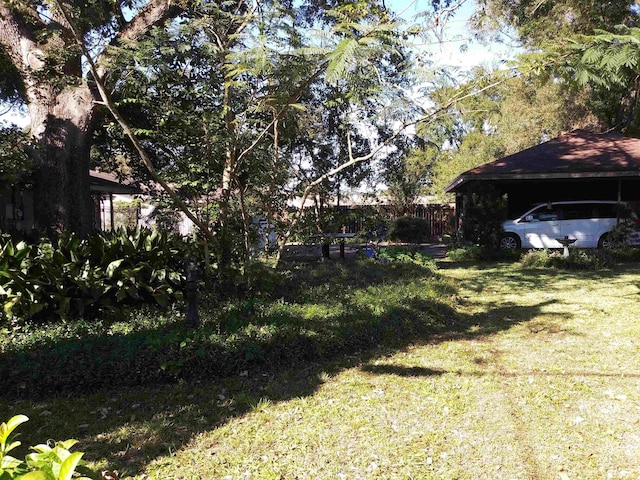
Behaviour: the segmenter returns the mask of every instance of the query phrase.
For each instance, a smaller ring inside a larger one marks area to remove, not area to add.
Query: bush
[[[19,479],[26,480],[70,480],[74,477],[78,480],[92,480],[87,476],[80,477],[74,476],[75,471],[85,465],[82,461],[83,452],[72,453],[68,450],[78,442],[71,439],[66,441],[56,442],[49,441],[45,444],[41,444],[31,447],[32,453],[28,454],[23,461],[8,455],[9,452],[20,446],[21,442],[13,440],[13,432],[20,425],[29,419],[23,415],[16,415],[7,422],[0,423],[0,479],[5,480]]]
[[[379,259],[384,262],[401,262],[412,263],[434,270],[437,268],[434,260],[428,255],[416,251],[412,251],[404,247],[395,246],[391,246],[386,248],[381,249],[378,255]]]
[[[430,225],[425,219],[414,217],[405,216],[397,218],[394,222],[389,233],[389,238],[392,240],[399,241],[405,243],[422,243],[430,241]]]
[[[521,251],[519,250],[497,250],[478,245],[469,244],[452,249],[447,252],[447,258],[456,262],[469,262],[492,261],[516,261],[520,259]]]
[[[610,262],[607,257],[603,252],[596,250],[569,249],[569,257],[565,258],[561,252],[548,250],[533,250],[526,253],[521,260],[521,265],[526,268],[554,268],[568,270],[597,270],[607,268]]]
[[[32,245],[23,241],[15,244],[10,238],[4,238],[4,243],[0,247],[0,294],[5,320],[13,317],[23,320],[33,318],[62,317],[93,315],[106,310],[114,311],[125,305],[152,303],[164,306],[181,297],[181,289],[184,278],[182,261],[191,255],[190,246],[179,237],[162,232],[138,228],[134,230],[120,230],[114,233],[98,233],[88,239],[82,239],[73,233],[64,233],[55,241],[43,239]]]
[[[636,262],[640,261],[640,248],[634,246],[626,245],[623,245],[607,250],[607,256],[614,261],[623,262]]]
[[[489,250],[498,250],[501,237],[503,233],[503,223],[506,218],[507,208],[506,210],[507,203],[504,197],[500,196],[493,187],[489,185],[480,184],[468,193],[468,200],[464,210],[464,216],[461,223],[463,238],[466,240],[484,247]]]

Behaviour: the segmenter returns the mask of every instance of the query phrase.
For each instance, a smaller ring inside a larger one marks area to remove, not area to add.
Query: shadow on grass
[[[613,279],[628,271],[637,271],[637,266],[622,265],[600,270],[564,270],[552,268],[524,268],[516,264],[508,264],[484,263],[476,264],[449,262],[439,262],[438,267],[442,270],[464,269],[468,271],[477,271],[478,275],[467,275],[466,278],[455,280],[466,288],[479,294],[487,289],[512,288],[515,293],[545,288],[550,282],[565,281],[569,282],[574,281],[577,287],[583,280],[601,280],[605,281]]]
[[[423,367],[404,367],[395,365],[375,364],[377,365],[367,364],[360,368],[365,372],[384,375],[393,375],[403,377],[426,377],[437,376],[449,373],[446,370],[434,369]]]
[[[536,318],[552,300],[532,306],[494,306],[488,315],[467,315],[459,313],[447,298],[456,290],[431,270],[412,265],[342,264],[294,270],[283,290],[302,305],[341,305],[344,309],[332,314],[310,315],[306,310],[290,310],[285,319],[277,315],[253,319],[250,330],[239,330],[234,341],[220,346],[214,330],[203,328],[196,340],[178,336],[172,347],[180,354],[172,358],[174,362],[149,382],[143,378],[145,370],[137,371],[136,354],[150,363],[164,351],[149,350],[148,343],[130,341],[146,337],[150,332],[139,332],[127,339],[128,371],[115,363],[120,352],[108,352],[109,344],[98,347],[85,339],[64,342],[61,350],[45,353],[43,364],[30,368],[41,368],[41,376],[69,374],[73,380],[74,369],[97,368],[100,382],[93,385],[76,384],[73,390],[56,394],[38,394],[37,399],[0,402],[0,419],[22,412],[33,419],[23,430],[24,445],[41,442],[43,438],[80,438],[79,449],[104,467],[118,469],[125,475],[137,475],[150,462],[183,447],[198,434],[214,429],[251,411],[265,399],[276,402],[313,395],[328,376],[372,361],[415,343],[487,337]],[[378,372],[407,376],[438,375],[442,373],[432,369],[386,370],[383,365]],[[56,365],[56,355],[65,350],[72,353],[62,367]],[[499,281],[511,274],[489,271],[492,281]],[[154,334],[156,338],[174,334],[171,329]],[[74,363],[73,356],[78,350],[86,353]],[[150,383],[146,386],[130,386],[134,383]],[[80,383],[87,371],[77,375]],[[5,354],[0,362],[12,361]],[[22,359],[29,369],[29,356]],[[94,389],[102,381],[101,389]]]

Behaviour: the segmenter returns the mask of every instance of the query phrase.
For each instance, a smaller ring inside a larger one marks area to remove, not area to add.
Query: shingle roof
[[[97,170],[90,170],[89,172],[91,184],[91,191],[104,192],[116,194],[131,194],[140,193],[140,189],[130,181],[126,180],[121,180],[114,174]]]
[[[625,137],[617,133],[594,133],[583,130],[576,130],[509,156],[467,171],[459,176],[445,188],[446,193],[454,191],[467,182],[475,180],[551,179],[597,177],[619,177],[640,176],[640,139]]]

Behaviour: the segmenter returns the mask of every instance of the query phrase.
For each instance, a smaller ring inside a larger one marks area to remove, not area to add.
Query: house
[[[553,201],[572,200],[613,200],[629,202],[640,202],[640,139],[625,137],[615,132],[597,133],[580,130],[576,130],[535,146],[467,171],[459,175],[444,191],[456,194],[456,205],[458,212],[463,211],[465,195],[475,186],[481,183],[490,184],[501,194],[506,195],[508,203],[508,214],[512,217],[522,213],[535,204]]]
[[[125,195],[129,196],[137,194],[141,191],[132,184],[120,181],[116,175],[96,170],[90,170],[90,189],[94,207],[94,228],[106,230],[113,229],[114,225],[114,195]],[[0,193],[0,230],[5,231],[15,230],[29,232],[34,229],[34,218],[33,195],[31,190],[20,185],[15,185]]]

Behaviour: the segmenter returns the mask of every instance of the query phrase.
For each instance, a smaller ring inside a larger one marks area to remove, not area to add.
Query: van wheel
[[[604,233],[600,238],[598,242],[598,248],[601,249],[609,249],[613,248],[613,243],[611,240],[610,234],[608,233]]]
[[[500,248],[505,250],[512,249],[516,249],[520,248],[521,244],[520,238],[516,234],[508,233],[503,235],[500,241]]]

